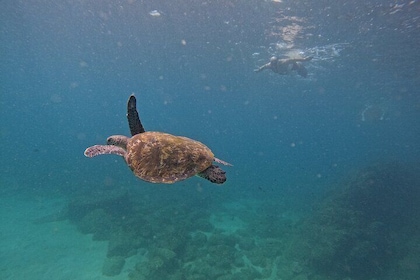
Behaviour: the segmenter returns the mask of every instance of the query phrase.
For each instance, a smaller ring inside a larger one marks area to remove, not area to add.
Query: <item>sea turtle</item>
[[[109,154],[114,154],[124,157],[127,164],[136,176],[145,181],[156,183],[172,183],[183,180],[196,175],[206,179],[213,183],[220,184],[224,183],[226,180],[225,172],[218,166],[212,164],[214,161],[225,165],[232,165],[228,163],[216,158],[210,149],[200,142],[184,137],[161,132],[146,132],[140,120],[136,107],[136,99],[134,95],[130,95],[127,106],[127,117],[132,137],[131,138],[121,135],[114,135],[107,138],[107,145],[95,145],[90,147],[85,150],[84,155],[88,157],[94,157],[98,155]]]

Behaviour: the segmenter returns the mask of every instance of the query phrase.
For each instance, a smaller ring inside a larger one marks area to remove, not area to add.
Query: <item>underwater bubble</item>
[[[162,15],[162,12],[161,12],[157,10],[153,10],[149,12],[149,16],[150,15],[154,17],[158,17]]]

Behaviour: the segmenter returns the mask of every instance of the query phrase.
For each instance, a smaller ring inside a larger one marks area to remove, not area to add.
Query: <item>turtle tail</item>
[[[145,132],[145,131],[141,122],[139,116],[138,112],[136,108],[136,99],[134,95],[130,95],[127,105],[127,117],[131,134],[133,136],[137,134]]]
[[[226,176],[225,174],[226,172],[222,170],[219,166],[213,165],[212,165],[203,171],[197,174],[199,176],[210,181],[210,182],[218,184],[223,184],[226,180]]]

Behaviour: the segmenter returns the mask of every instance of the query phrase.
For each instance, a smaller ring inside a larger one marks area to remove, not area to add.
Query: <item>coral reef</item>
[[[122,257],[117,257],[119,256],[115,257],[106,258],[104,262],[102,270],[102,274],[106,276],[115,276],[120,274],[123,267],[125,263],[125,259]]]
[[[103,275],[118,275],[126,264],[129,280],[157,279],[174,280],[235,280],[280,279],[284,280],[367,279],[417,279],[420,274],[420,248],[417,234],[420,227],[420,186],[417,172],[398,164],[387,164],[370,167],[354,173],[343,182],[336,185],[311,209],[305,199],[293,209],[292,204],[277,200],[221,202],[219,197],[206,197],[204,201],[196,197],[189,198],[179,190],[169,191],[164,195],[154,190],[148,194],[143,190],[98,192],[72,199],[67,208],[68,217],[84,233],[92,233],[95,240],[108,240],[108,250],[103,267]],[[302,208],[313,210],[310,214],[302,215]]]
[[[396,163],[391,163],[369,167],[350,176],[341,187],[331,190],[327,197],[319,204],[311,217],[307,218],[289,251],[291,258],[298,259],[323,275],[328,275],[340,279],[347,277],[354,279],[370,279],[383,277],[388,274],[387,267],[391,266],[396,256],[402,253],[397,244],[402,234],[419,226],[418,220],[420,212],[419,204],[420,194],[419,181],[411,169]]]
[[[70,202],[68,207],[69,219],[76,224],[83,233],[92,233],[95,240],[108,240],[108,251],[103,267],[103,275],[116,275],[121,271],[123,262],[127,258],[141,253],[144,257],[132,268],[129,276],[130,280],[149,279],[215,279],[220,280],[235,279],[248,280],[268,278],[273,272],[274,261],[284,246],[278,239],[270,238],[263,238],[256,240],[256,236],[242,228],[229,228],[229,232],[225,232],[226,227],[222,224],[215,226],[212,222],[212,213],[195,202],[186,200],[168,203],[162,201],[152,204],[145,203],[137,204],[133,201],[145,201],[138,194],[134,193],[109,192],[95,195],[85,195],[81,198],[75,198]],[[215,222],[227,223],[234,218],[221,215],[221,219]],[[241,218],[234,216],[235,221],[242,225]],[[242,216],[245,220],[248,212]]]

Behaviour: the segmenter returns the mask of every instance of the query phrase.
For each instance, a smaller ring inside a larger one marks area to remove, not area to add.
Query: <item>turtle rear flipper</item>
[[[221,164],[228,166],[233,166],[233,165],[225,161],[221,160],[217,158],[214,158],[214,161]]]
[[[85,150],[84,155],[89,158],[94,157],[100,155],[109,154],[113,154],[118,155],[124,157],[126,153],[126,151],[122,148],[117,146],[109,145],[96,145],[89,147]]]
[[[145,132],[145,131],[139,117],[139,115],[136,108],[136,99],[134,95],[130,95],[127,105],[127,117],[131,134],[133,136],[137,134]]]
[[[224,171],[219,167],[215,165],[212,165],[203,171],[197,174],[199,176],[210,181],[210,182],[218,184],[222,184],[226,181],[226,177],[225,173],[227,173]]]

